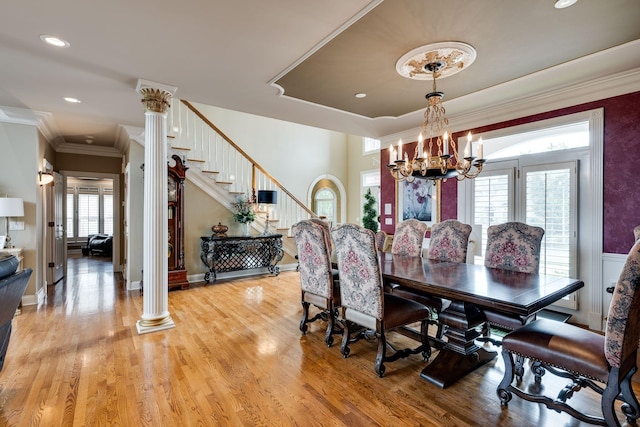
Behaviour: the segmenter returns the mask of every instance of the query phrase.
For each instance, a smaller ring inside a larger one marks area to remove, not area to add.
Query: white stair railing
[[[290,235],[289,228],[298,221],[316,216],[313,212],[295,197],[289,191],[220,130],[191,104],[187,101],[174,99],[169,118],[169,142],[172,152],[182,157],[192,171],[197,170],[196,177],[191,173],[186,175],[199,184],[207,183],[212,187],[209,193],[228,208],[238,194],[246,194],[255,199],[257,190],[274,190],[278,193],[277,204],[270,207],[269,216],[270,229],[275,229],[286,235]],[[258,225],[264,227],[266,215],[259,215]]]

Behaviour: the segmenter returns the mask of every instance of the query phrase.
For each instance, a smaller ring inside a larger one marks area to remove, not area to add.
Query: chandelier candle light
[[[387,167],[396,181],[412,181],[419,176],[435,181],[440,179],[444,180],[455,177],[459,180],[476,177],[481,173],[484,162],[482,139],[479,140],[476,155],[473,157],[473,144],[471,131],[467,136],[467,140],[461,155],[449,129],[442,100],[444,93],[436,90],[436,79],[450,76],[469,66],[475,60],[476,52],[470,45],[457,42],[447,42],[428,45],[412,50],[399,59],[396,65],[397,72],[404,77],[421,80],[433,80],[433,90],[426,95],[427,105],[424,115],[424,119],[413,156],[410,160],[407,152],[403,152],[402,140],[399,141],[397,151],[392,144],[389,148],[389,162]]]

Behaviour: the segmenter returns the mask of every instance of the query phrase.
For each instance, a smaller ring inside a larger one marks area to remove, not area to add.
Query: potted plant
[[[374,233],[378,231],[378,224],[376,208],[376,200],[372,194],[370,189],[368,189],[364,196],[365,202],[363,208],[363,227],[369,229],[374,232]]]
[[[233,217],[234,221],[242,224],[243,230],[243,234],[248,237],[249,234],[249,229],[250,223],[254,221],[256,217],[254,205],[250,196],[244,195],[238,197],[235,201],[231,203],[234,212]]]

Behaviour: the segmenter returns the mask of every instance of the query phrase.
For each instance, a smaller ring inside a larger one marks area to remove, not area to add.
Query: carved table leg
[[[442,388],[449,386],[465,375],[497,357],[497,352],[492,352],[476,345],[474,341],[480,334],[476,328],[484,322],[484,317],[480,310],[472,304],[454,300],[447,309],[440,313],[440,321],[447,326],[445,334],[447,342],[434,359],[421,373],[422,378]]]

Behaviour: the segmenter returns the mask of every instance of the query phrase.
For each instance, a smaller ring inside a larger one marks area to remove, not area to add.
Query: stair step
[[[188,162],[199,163],[206,163],[206,161],[204,160],[196,159],[192,159],[188,158],[187,160]]]
[[[230,185],[234,183],[230,181],[222,181],[216,180],[216,183],[219,184],[226,185]]]
[[[235,195],[242,195],[246,193],[242,191],[241,191],[229,191],[230,194]]]
[[[203,170],[200,172],[207,174],[218,174],[221,173],[217,171]]]
[[[192,149],[188,148],[175,146],[172,146],[171,149],[174,150],[178,150],[189,151]]]

